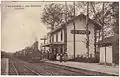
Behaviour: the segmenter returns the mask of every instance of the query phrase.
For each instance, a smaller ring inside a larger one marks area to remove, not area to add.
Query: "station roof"
[[[115,36],[109,36],[111,37],[106,37],[106,38],[97,42],[98,45],[105,46],[111,45],[117,41],[118,40],[120,40]]]
[[[81,14],[77,16],[71,20],[70,20],[66,23],[63,24],[52,31],[48,33],[53,33],[62,29],[66,26],[68,26],[66,25],[70,23],[73,22],[73,20],[75,20],[79,18],[83,18],[86,19],[86,14],[85,16],[82,12]],[[96,21],[89,18],[89,22],[91,22],[96,26],[94,27],[98,30],[102,28],[101,27]]]
[[[58,42],[54,42],[54,43],[45,44],[41,47],[49,47],[51,45],[56,45],[54,46],[61,45],[65,45],[65,43]]]

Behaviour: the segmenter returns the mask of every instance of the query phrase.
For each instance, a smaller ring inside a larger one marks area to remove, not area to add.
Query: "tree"
[[[112,12],[112,16],[113,22],[112,22],[114,33],[116,33],[119,37],[119,2],[114,2],[111,4]]]
[[[101,26],[104,25],[103,28],[103,34],[101,34],[101,37],[104,33],[104,37],[114,36],[112,35],[115,33],[115,29],[116,31],[120,31],[119,30],[119,28],[118,28],[119,14],[119,3],[115,2],[101,2],[104,3],[104,15],[103,13],[103,9],[99,10],[100,11],[95,11],[95,5],[94,7],[95,3],[92,3],[91,5],[94,11],[94,18],[93,19],[97,21],[95,22],[98,22]],[[117,28],[115,27],[115,22],[117,24]],[[104,18],[104,22],[103,24],[103,20]],[[118,30],[116,30],[116,29],[118,29]],[[116,32],[118,33],[120,32]]]
[[[87,15],[88,13],[90,17],[91,18],[95,21],[101,26],[101,30],[99,32],[100,36],[98,37],[102,37],[103,40],[106,36],[107,37],[112,36],[115,31],[118,33],[119,33],[119,29],[118,27],[119,23],[118,25],[119,18],[118,13],[119,15],[119,9],[118,11],[119,7],[119,3],[115,2],[90,2],[89,8],[89,12],[87,12],[88,8],[86,8],[87,6],[87,2],[78,2],[77,6],[79,6],[77,7],[83,10],[81,12]],[[95,46],[94,46],[95,48],[95,55],[96,53],[96,39],[97,41],[96,35],[97,31],[96,30],[94,31],[95,37],[94,35],[95,40],[94,38]],[[114,25],[114,30],[112,30],[112,25]],[[116,23],[116,27],[115,25]],[[112,23],[113,22],[115,23]]]
[[[53,4],[45,5],[45,7],[42,14],[41,20],[43,23],[48,25],[51,29],[52,30],[56,27],[61,25],[62,24],[66,22],[66,18],[67,16],[67,21],[71,19],[73,16],[73,9],[72,5],[68,5],[67,7],[67,11],[66,8],[66,6],[62,4],[58,4],[52,3]]]
[[[89,2],[87,2],[87,10],[86,23],[86,28],[87,34],[86,32],[87,41],[86,46],[87,44],[87,49],[88,59],[89,57],[89,41],[90,43],[89,36],[89,29],[88,25],[89,17]]]
[[[10,54],[10,53],[3,51],[1,51],[1,58],[8,58]]]
[[[61,20],[62,16],[62,5],[60,4],[55,4],[53,3],[49,5],[45,5],[45,7],[43,11],[43,14],[41,18],[42,22],[46,24],[51,26],[52,30],[53,29],[55,28],[53,27],[58,25],[58,23],[62,22],[62,18]]]
[[[94,49],[96,60],[97,58],[97,51],[96,46],[97,48],[96,44],[97,40],[98,39],[100,40],[100,36],[103,40],[105,37],[105,36],[109,36],[105,34],[108,34],[109,31],[105,29],[111,28],[110,27],[109,23],[110,25],[110,20],[111,16],[110,18],[110,12],[111,8],[108,6],[112,3],[99,2],[95,3],[96,2],[91,2],[91,8],[93,12],[93,20],[94,20],[101,26],[101,30],[99,32],[99,39],[98,37],[97,39],[96,33],[97,35],[97,31],[95,29],[94,32],[94,45],[95,49]],[[101,8],[96,8],[99,6],[100,7],[101,5]]]

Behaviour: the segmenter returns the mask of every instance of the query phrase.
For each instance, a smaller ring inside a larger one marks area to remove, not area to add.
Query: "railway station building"
[[[101,27],[96,23],[96,22],[89,18],[88,22],[89,38],[89,55],[87,55],[88,51],[87,53],[86,38],[87,40],[86,31],[86,16],[83,14],[81,14],[75,17],[75,18],[71,20],[66,23],[65,23],[51,31],[47,34],[47,40],[46,44],[43,45],[43,47],[47,47],[49,49],[49,53],[50,55],[54,55],[54,58],[57,58],[57,54],[63,53],[67,53],[68,57],[68,59],[72,59],[75,53],[75,57],[80,56],[89,57],[87,56],[95,57],[96,52],[97,54],[97,49],[96,42],[100,40],[101,39],[97,37],[97,31],[98,33]],[[75,33],[75,52],[74,54],[74,49],[73,42],[74,44],[73,37],[73,33]],[[73,21],[75,22],[75,32],[73,32],[74,28]]]

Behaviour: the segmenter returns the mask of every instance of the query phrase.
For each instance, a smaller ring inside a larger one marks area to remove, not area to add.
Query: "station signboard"
[[[40,38],[40,40],[47,40],[47,38]]]
[[[76,31],[72,30],[71,29],[71,33],[74,34],[87,34],[87,32],[86,30],[74,30]],[[90,31],[88,31],[89,33],[88,34],[90,34]]]

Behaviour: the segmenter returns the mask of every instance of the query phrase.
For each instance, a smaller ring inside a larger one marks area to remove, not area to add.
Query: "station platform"
[[[100,63],[86,63],[80,62],[66,61],[67,62],[53,61],[45,60],[45,62],[51,63],[55,64],[62,65],[75,68],[80,69],[85,69],[86,70],[99,72],[108,74],[119,75],[119,66],[118,65],[110,66],[104,65],[100,65]]]

